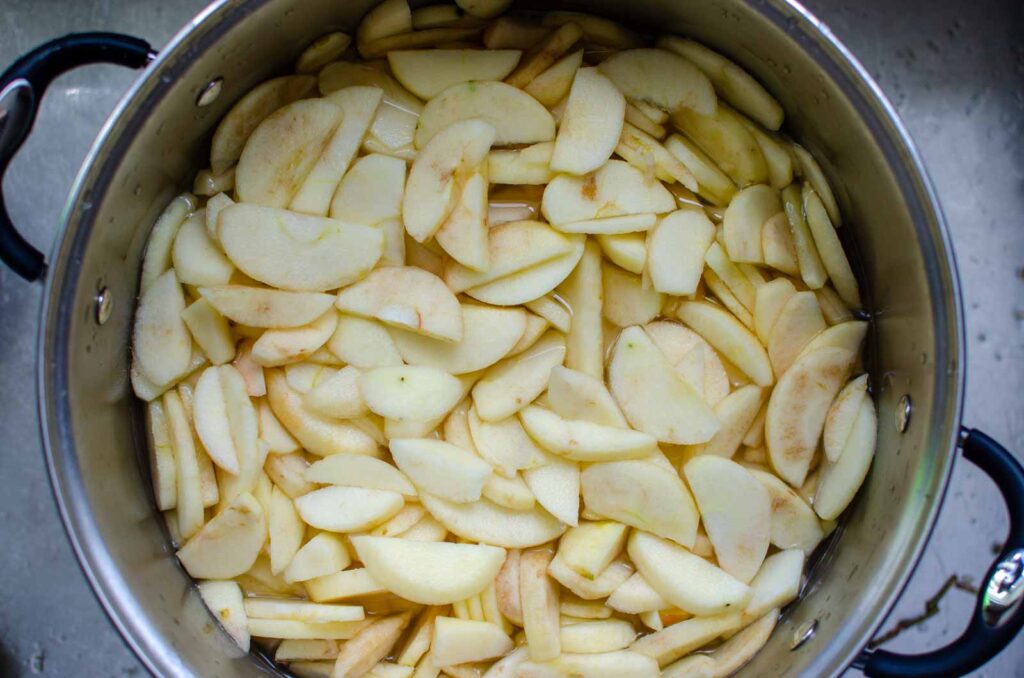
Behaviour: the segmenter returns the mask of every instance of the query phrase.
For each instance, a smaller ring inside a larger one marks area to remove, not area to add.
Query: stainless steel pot
[[[800,601],[788,608],[773,638],[742,675],[835,675],[854,664],[872,675],[958,675],[978,667],[1010,641],[1024,623],[1017,601],[1024,591],[1024,473],[1012,456],[984,435],[960,427],[963,374],[963,328],[955,266],[938,203],[916,151],[891,106],[861,66],[823,25],[796,3],[785,0],[706,0],[691,2],[652,0],[570,2],[556,4],[603,14],[653,33],[686,33],[731,56],[766,84],[787,109],[786,130],[822,158],[847,218],[842,237],[855,252],[872,319],[870,370],[880,412],[879,450],[866,484],[833,540],[816,561]],[[288,69],[303,46],[330,29],[352,30],[375,0],[222,0],[195,18],[157,55],[142,41],[110,34],[87,34],[59,39],[25,56],[0,77],[0,174],[31,128],[39,98],[54,76],[84,63],[109,62],[146,69],[109,119],[81,170],[66,209],[64,233],[48,264],[15,231],[0,200],[0,258],[24,277],[47,281],[39,355],[40,405],[54,491],[74,549],[100,601],[129,644],[152,672],[164,676],[241,676],[279,673],[265,660],[244,655],[216,627],[175,558],[150,493],[141,416],[128,382],[129,338],[141,256],[150,225],[171,196],[182,189],[203,164],[212,129],[231,104],[256,83]],[[916,658],[863,649],[911,575],[935,521],[958,448],[994,478],[1010,508],[1011,532],[1005,548],[989,572],[968,631],[950,646]]]

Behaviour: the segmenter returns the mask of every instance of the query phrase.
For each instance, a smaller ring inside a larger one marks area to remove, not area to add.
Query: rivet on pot
[[[818,623],[818,619],[813,619],[799,625],[794,631],[790,646],[790,650],[796,650],[804,644],[814,636],[816,632]]]
[[[96,320],[99,325],[103,325],[109,320],[112,310],[113,303],[112,296],[108,288],[102,287],[95,297],[95,310]]]
[[[196,105],[200,107],[204,107],[214,102],[218,97],[222,89],[223,83],[223,78],[217,77],[206,84],[199,94],[196,101]]]
[[[895,421],[896,429],[899,433],[903,433],[907,428],[912,412],[912,403],[909,394],[904,394],[898,401],[895,414]]]

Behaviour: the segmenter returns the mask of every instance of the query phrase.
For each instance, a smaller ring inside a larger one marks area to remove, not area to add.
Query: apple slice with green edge
[[[198,579],[228,579],[244,573],[250,569],[267,537],[267,527],[263,509],[251,494],[243,493],[234,499],[231,504],[207,523],[178,550],[177,555],[183,566],[190,575]]]
[[[601,62],[598,69],[611,79],[628,99],[649,103],[670,113],[684,108],[706,115],[712,115],[716,111],[717,99],[711,82],[696,66],[678,55],[663,49],[639,48],[618,52]]]
[[[477,502],[482,494],[484,484],[492,472],[491,466],[471,453],[447,442],[430,439],[391,439],[390,444],[391,452],[399,468],[421,492],[428,493],[455,503]]]
[[[379,320],[384,323],[436,338],[457,342],[462,338],[462,315],[458,300],[437,276],[417,268],[407,267],[387,267],[375,270],[359,282],[340,291],[335,304],[343,312]]]
[[[303,520],[308,524],[319,529],[335,532],[357,532],[370,529],[384,522],[396,514],[404,505],[402,495],[395,492],[354,487],[330,486],[311,492],[295,500],[295,506]]]

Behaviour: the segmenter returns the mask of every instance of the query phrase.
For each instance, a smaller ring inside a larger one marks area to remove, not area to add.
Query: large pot
[[[1024,473],[1013,457],[985,436],[960,427],[964,336],[955,266],[938,203],[915,149],[889,103],[856,60],[811,14],[788,0],[593,1],[572,4],[657,33],[687,33],[732,57],[766,84],[787,109],[786,130],[822,158],[849,224],[841,232],[855,254],[872,321],[870,371],[881,416],[876,459],[865,486],[834,537],[816,560],[800,601],[788,608],[773,638],[742,675],[835,675],[854,664],[872,675],[948,675],[969,672],[1000,651],[1024,624],[1021,609],[1008,610],[1024,590]],[[112,115],[81,170],[66,209],[63,234],[48,264],[15,232],[0,201],[0,258],[26,278],[47,280],[39,356],[40,406],[54,491],[74,549],[101,603],[142,662],[156,675],[223,677],[279,673],[267,660],[243,655],[215,625],[176,559],[150,493],[141,412],[128,383],[129,339],[141,257],[150,226],[163,206],[202,167],[212,129],[231,104],[256,83],[288,69],[303,46],[329,29],[351,30],[375,0],[223,0],[196,17],[157,56],[143,41],[109,34],[68,35],[20,59],[0,80],[0,173],[27,134],[42,92],[55,75],[84,63],[108,61],[146,70]],[[911,576],[939,511],[958,448],[990,474],[1006,498],[1012,525],[1007,545],[985,578],[978,604],[966,634],[946,648],[912,658],[864,648]]]

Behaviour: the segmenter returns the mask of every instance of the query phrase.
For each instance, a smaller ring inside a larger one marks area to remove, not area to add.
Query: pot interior
[[[211,132],[231,104],[261,80],[287,72],[304,46],[330,29],[351,32],[375,0],[255,0],[229,0],[207,10],[173,40],[115,112],[78,179],[68,210],[65,236],[54,253],[42,341],[41,394],[52,474],[65,522],[90,581],[119,629],[150,669],[158,675],[216,675],[224,678],[277,671],[242,654],[217,628],[173,554],[164,525],[152,501],[141,412],[128,383],[129,340],[141,258],[150,226],[170,197],[189,187],[195,172],[205,166]],[[868,351],[872,388],[880,411],[878,452],[868,479],[828,547],[819,554],[801,600],[789,608],[768,645],[741,675],[831,675],[841,672],[869,638],[910,575],[938,509],[949,472],[960,404],[960,323],[955,272],[938,211],[918,161],[885,101],[824,27],[784,0],[675,2],[663,0],[538,3],[538,8],[578,9],[609,16],[645,32],[689,35],[732,58],[763,82],[787,109],[784,130],[811,150],[821,160],[845,215],[840,234],[854,261],[872,320]],[[114,298],[113,314],[102,327],[95,322],[94,295],[104,286]],[[908,429],[900,435],[894,424],[898,402],[906,393],[915,405]],[[204,108],[196,104],[198,94],[213,78],[224,78],[220,97]],[[797,650],[789,649],[795,630],[816,619],[817,633]]]

